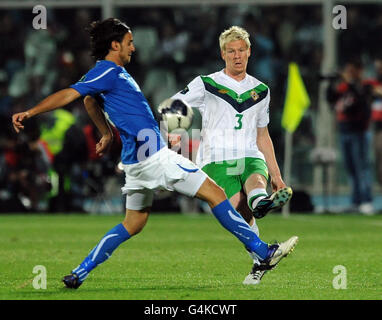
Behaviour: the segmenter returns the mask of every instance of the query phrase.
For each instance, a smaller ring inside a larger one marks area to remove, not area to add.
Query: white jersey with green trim
[[[257,138],[257,127],[267,127],[269,120],[269,109],[270,95],[269,88],[263,83],[254,77],[247,74],[242,81],[238,81],[225,74],[224,70],[205,76],[198,76],[188,84],[186,88],[176,94],[172,98],[185,100],[191,107],[198,108],[202,117],[202,128],[199,148],[197,154],[196,163],[201,167],[213,162],[238,159],[246,157],[260,158],[265,160],[264,156],[259,150],[256,142]]]

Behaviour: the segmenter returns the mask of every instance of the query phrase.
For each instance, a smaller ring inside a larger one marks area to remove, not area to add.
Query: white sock
[[[250,227],[256,234],[259,238],[259,229],[256,223],[255,218],[254,221],[252,225]]]
[[[258,264],[259,266],[260,262],[258,258],[254,253],[250,252],[249,253],[248,251],[249,255],[253,261],[254,264]],[[257,225],[255,219],[252,225],[250,225],[250,228],[255,232],[258,237],[259,235],[259,229]]]
[[[258,203],[268,195],[265,189],[263,188],[258,188],[251,190],[247,195],[248,202],[248,206],[249,206],[251,210],[254,210]]]

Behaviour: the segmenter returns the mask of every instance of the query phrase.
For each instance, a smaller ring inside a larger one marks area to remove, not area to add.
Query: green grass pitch
[[[266,274],[259,286],[246,286],[241,283],[251,268],[251,260],[239,241],[219,225],[212,215],[195,215],[151,214],[144,230],[118,248],[110,259],[95,269],[78,290],[64,289],[60,278],[76,267],[107,231],[122,220],[123,216],[45,215],[0,215],[0,299],[66,300],[118,299],[137,300],[224,300],[323,299],[382,299],[382,293],[382,240],[382,216],[368,217],[356,215],[309,215],[295,214],[285,219],[279,214],[271,214],[258,222],[263,241],[284,240],[293,235],[298,235],[300,239],[295,251],[281,262],[276,269]],[[32,269],[37,265],[44,265],[47,271],[47,289],[34,290],[32,283],[35,276]],[[342,277],[342,285],[346,284],[346,289],[334,289],[333,282],[338,275]],[[345,267],[347,273],[335,274],[332,270],[339,265]]]

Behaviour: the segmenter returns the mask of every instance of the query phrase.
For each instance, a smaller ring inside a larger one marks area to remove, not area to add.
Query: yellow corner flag
[[[305,111],[310,105],[310,100],[304,84],[300,74],[299,69],[296,63],[290,63],[289,66],[288,75],[287,90],[282,119],[281,123],[284,128],[291,133],[295,131],[299,124],[303,116]]]

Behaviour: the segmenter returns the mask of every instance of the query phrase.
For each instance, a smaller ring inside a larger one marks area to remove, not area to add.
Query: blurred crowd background
[[[110,153],[102,159],[95,155],[95,144],[98,138],[97,132],[87,116],[80,99],[67,107],[35,118],[27,122],[23,133],[16,135],[11,126],[11,115],[31,107],[48,95],[79,80],[95,62],[89,54],[89,38],[86,28],[91,21],[101,19],[101,8],[48,9],[47,30],[36,30],[31,26],[34,15],[31,9],[0,9],[0,116],[1,120],[0,151],[0,212],[122,212],[124,207],[120,189],[125,179],[118,167],[120,147],[118,136]],[[323,52],[323,30],[322,11],[320,5],[257,6],[253,5],[217,6],[196,6],[116,8],[115,15],[132,27],[136,51],[127,71],[134,77],[153,108],[165,99],[182,89],[197,75],[211,73],[223,68],[218,42],[218,34],[232,25],[241,25],[251,34],[252,54],[247,72],[268,84],[271,90],[270,134],[274,142],[277,159],[282,169],[284,154],[284,132],[281,126],[281,118],[285,96],[288,63],[293,60],[298,64],[312,103],[294,136],[294,143],[291,185],[307,197],[303,210],[314,210],[313,204],[323,195],[313,193],[313,163],[310,155],[316,144],[314,123],[318,107],[319,86],[322,81],[331,82],[320,74]],[[356,56],[363,65],[363,79],[378,79],[376,64],[382,50],[382,4],[348,4],[347,9],[347,30],[337,30],[337,53],[338,69],[332,70],[333,82],[341,67]],[[202,211],[201,205],[173,195],[173,201],[168,201],[166,193],[159,193],[153,209],[161,211]],[[334,164],[336,171],[335,187],[330,196],[350,198],[351,188],[343,157],[339,154]],[[381,188],[378,182],[376,152],[372,143],[369,151],[373,200],[377,198]],[[368,129],[374,142],[378,127],[371,111]],[[200,118],[196,114],[193,128],[200,126]],[[291,211],[300,209],[297,204]],[[337,116],[333,110],[333,120]]]

